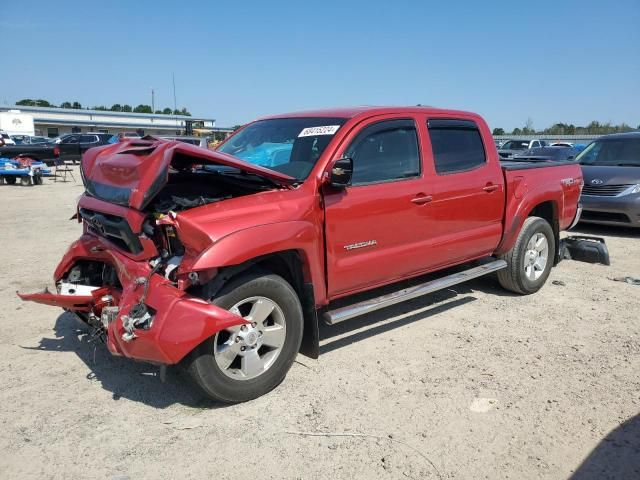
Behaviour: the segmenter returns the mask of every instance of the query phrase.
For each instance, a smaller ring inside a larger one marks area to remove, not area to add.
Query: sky
[[[538,130],[559,122],[581,125],[594,121],[640,125],[640,0],[514,2],[510,1],[298,1],[114,1],[92,2],[1,0],[0,35],[3,57],[0,79],[0,105],[10,105],[23,98],[42,98],[56,104],[77,100],[84,106],[123,104],[151,104],[151,88],[155,90],[156,108],[173,107],[172,77],[175,73],[177,107],[185,107],[196,117],[215,118],[221,127],[245,123],[260,116],[306,109],[358,105],[427,105],[473,111],[483,115],[491,127],[510,129],[524,126],[529,118]]]

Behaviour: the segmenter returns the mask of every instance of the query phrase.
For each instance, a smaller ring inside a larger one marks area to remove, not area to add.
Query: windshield
[[[638,138],[624,138],[605,140],[597,140],[588,145],[577,157],[576,159],[580,164],[585,165],[614,166],[640,166],[640,137]]]
[[[529,146],[529,141],[511,140],[512,141],[508,141],[501,146],[501,149],[510,150],[524,150],[528,148]]]
[[[347,119],[339,118],[317,117],[319,118],[289,118],[273,119],[258,121],[247,126],[219,147],[218,151],[232,155],[249,163],[271,169],[288,175],[302,181],[308,176],[317,161],[337,131]]]

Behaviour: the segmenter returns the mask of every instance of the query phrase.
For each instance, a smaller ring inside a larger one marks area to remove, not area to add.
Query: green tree
[[[75,109],[82,109],[82,106],[79,102],[75,101],[74,101],[72,105],[72,108]]]
[[[164,113],[160,110],[157,110],[153,113],[156,114],[161,114]]]
[[[521,129],[516,127],[512,132],[512,135],[522,135],[522,131]]]
[[[60,108],[70,109],[73,108],[71,102],[65,101],[60,104]]]
[[[35,106],[44,107],[52,107],[52,106],[49,101],[42,99],[34,100]]]
[[[171,115],[172,113],[172,109],[168,107],[163,109],[162,113],[166,115]]]
[[[15,105],[20,106],[35,106],[35,101],[31,99],[23,99],[16,102]]]
[[[132,112],[132,107],[129,105],[126,104],[122,106],[122,112]]]
[[[105,106],[101,105],[99,106],[94,106],[93,109],[99,111],[108,111],[108,108]]]
[[[147,105],[140,104],[133,109],[133,112],[140,113],[153,113],[151,106]]]
[[[496,136],[505,135],[505,130],[502,128],[494,128],[492,132],[492,135]]]
[[[111,111],[120,112],[122,111],[122,105],[118,104],[113,104],[110,109]]]
[[[175,109],[173,110],[173,114],[176,115],[187,116],[191,116],[191,113],[186,110],[188,109],[184,108],[180,109],[182,110]]]

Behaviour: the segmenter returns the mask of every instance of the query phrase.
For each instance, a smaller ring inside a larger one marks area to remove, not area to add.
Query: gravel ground
[[[20,302],[14,291],[35,291],[50,283],[52,272],[69,243],[80,234],[80,225],[70,219],[81,185],[46,182],[43,187],[0,186],[5,213],[0,217],[0,244],[2,248],[0,363],[0,479],[31,478],[171,479],[176,478],[396,479],[561,479],[640,478],[640,320],[640,286],[611,281],[616,276],[640,276],[639,231],[608,228],[579,228],[580,232],[605,236],[613,259],[611,267],[566,261],[553,270],[548,284],[537,294],[521,298],[502,291],[492,278],[481,279],[334,327],[321,327],[322,354],[316,362],[300,355],[283,384],[268,395],[246,404],[225,407],[203,399],[178,369],[170,369],[163,385],[154,366],[111,357],[104,346],[90,342],[82,325],[55,308]]]

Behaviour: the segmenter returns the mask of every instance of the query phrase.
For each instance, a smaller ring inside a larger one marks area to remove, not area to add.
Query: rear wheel
[[[32,184],[32,180],[30,176],[24,176],[20,177],[21,186],[29,186]]]
[[[545,283],[551,271],[555,252],[555,239],[552,228],[547,221],[539,217],[528,217],[524,223],[515,244],[511,250],[500,257],[508,262],[507,268],[498,271],[498,280],[505,289],[522,294],[529,294],[537,292]]]
[[[5,177],[6,184],[12,185],[16,184],[16,178],[13,176],[9,176]]]
[[[188,359],[188,370],[195,383],[212,399],[229,403],[247,401],[269,392],[281,382],[292,365],[301,343],[303,326],[303,314],[299,299],[290,284],[278,275],[257,273],[242,276],[232,281],[214,298],[209,300],[215,304],[245,318],[249,323],[245,325],[232,327],[221,331],[198,346]]]

